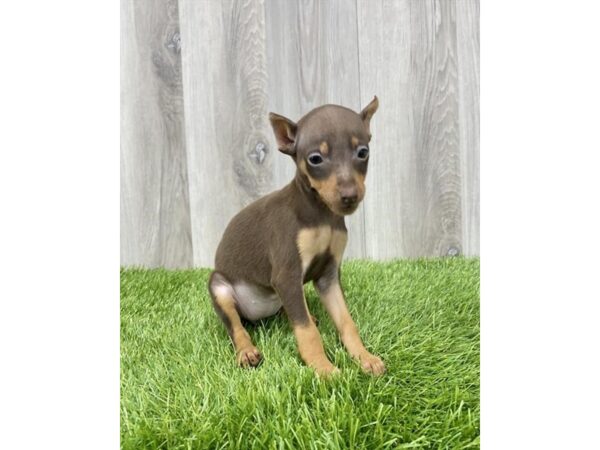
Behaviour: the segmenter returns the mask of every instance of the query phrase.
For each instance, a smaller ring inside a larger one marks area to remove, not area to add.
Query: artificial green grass
[[[381,262],[351,261],[343,264],[342,277],[349,308],[367,348],[384,359],[388,373],[376,379],[361,372],[345,351],[312,286],[306,288],[308,307],[317,318],[328,356],[343,372],[330,380],[319,379],[299,359],[293,335],[284,315],[277,315],[247,329],[266,359],[258,369],[245,370],[236,367],[233,349],[223,326],[213,311],[206,287],[209,269],[178,271],[121,269],[121,445],[123,449],[254,448],[264,449],[411,448],[452,449],[479,448],[479,259],[446,259]]]

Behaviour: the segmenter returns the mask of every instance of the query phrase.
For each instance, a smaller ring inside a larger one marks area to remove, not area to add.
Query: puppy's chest
[[[301,260],[303,276],[306,276],[310,272],[318,271],[323,268],[318,266],[325,265],[330,258],[334,259],[338,266],[341,261],[347,241],[347,234],[345,230],[334,229],[330,226],[324,225],[319,227],[304,228],[299,231],[297,238],[297,246]]]

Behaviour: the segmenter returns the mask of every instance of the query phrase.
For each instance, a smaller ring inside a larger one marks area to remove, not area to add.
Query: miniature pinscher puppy
[[[369,158],[370,122],[378,107],[378,98],[374,98],[359,114],[339,105],[325,105],[312,110],[296,123],[272,112],[269,117],[280,152],[292,157],[297,167],[296,174],[292,182],[280,190],[263,197],[246,207],[233,218],[227,227],[216,252],[215,269],[209,280],[209,289],[215,310],[222,320],[234,344],[238,364],[244,367],[255,367],[262,361],[262,355],[252,342],[240,319],[255,321],[273,315],[282,307],[291,323],[302,360],[320,375],[327,375],[339,370],[327,359],[319,332],[308,309],[303,290],[303,284],[312,281],[349,354],[358,361],[365,372],[380,375],[386,370],[383,362],[365,348],[347,308],[340,280],[340,266],[347,239],[344,217],[354,212],[365,195],[365,180]]]

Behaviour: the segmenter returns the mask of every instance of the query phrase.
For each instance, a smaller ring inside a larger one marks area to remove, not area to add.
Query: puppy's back
[[[269,287],[272,267],[269,256],[269,249],[286,244],[282,241],[282,236],[291,233],[293,237],[297,230],[293,229],[295,224],[294,215],[294,208],[288,191],[289,186],[267,195],[248,205],[232,218],[225,231],[216,252],[215,263],[215,269],[228,277],[231,282],[246,281]]]

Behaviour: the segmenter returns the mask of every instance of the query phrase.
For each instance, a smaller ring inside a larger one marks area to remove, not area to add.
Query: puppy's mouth
[[[326,202],[327,205],[331,211],[338,215],[343,216],[350,215],[356,211],[361,201],[358,201],[348,204],[338,201],[332,203]]]
[[[352,203],[346,204],[337,199],[333,201],[331,201],[320,194],[318,190],[311,186],[311,191],[335,214],[340,216],[344,216],[349,215],[355,212],[359,205],[362,199]]]
[[[355,212],[358,207],[359,203],[360,202],[354,202],[356,203],[348,204],[342,204],[338,205],[337,210],[337,211],[334,210],[337,214],[342,215],[349,215]]]

